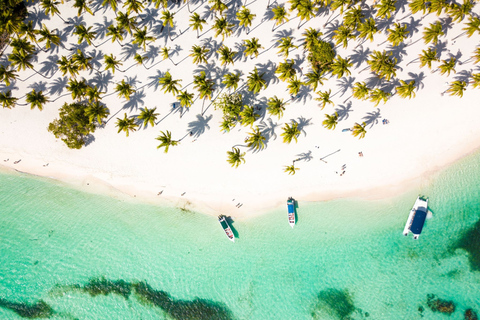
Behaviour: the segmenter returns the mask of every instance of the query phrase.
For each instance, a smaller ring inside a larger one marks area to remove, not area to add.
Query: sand
[[[338,79],[330,75],[321,90],[332,89],[334,105],[328,105],[322,110],[314,99],[317,95],[305,86],[298,99],[289,104],[282,119],[272,118],[265,111],[265,100],[274,95],[289,100],[286,83],[273,76],[267,77],[270,85],[256,96],[247,93],[247,104],[261,107],[264,116],[255,122],[268,136],[265,149],[257,152],[245,147],[244,139],[252,129],[238,125],[228,134],[220,130],[221,112],[210,106],[202,116],[202,100],[198,99],[189,110],[173,109],[172,104],[177,101],[172,94],[164,94],[158,84],[158,77],[168,71],[190,92],[198,94],[191,83],[195,73],[205,69],[218,84],[214,97],[219,94],[220,74],[237,70],[242,72],[242,85],[255,66],[270,75],[284,58],[277,53],[276,40],[289,34],[301,45],[304,28],[318,28],[328,35],[336,23],[323,27],[330,15],[321,14],[297,29],[299,18],[294,18],[271,33],[273,22],[262,18],[270,16],[264,1],[252,1],[247,7],[256,14],[249,35],[243,29],[224,39],[224,44],[237,50],[244,39],[259,38],[263,47],[258,58],[250,59],[242,55],[233,65],[221,66],[215,54],[210,56],[208,65],[196,66],[188,55],[192,44],[203,44],[218,48],[223,40],[208,29],[213,22],[207,1],[190,6],[209,22],[198,40],[195,31],[188,27],[189,13],[185,5],[174,5],[169,8],[175,14],[175,26],[171,31],[174,41],[168,40],[166,46],[175,49],[170,60],[162,60],[160,55],[145,64],[155,66],[148,70],[136,65],[128,46],[122,47],[101,34],[102,24],[109,24],[115,17],[113,11],[101,9],[93,16],[84,13],[79,19],[69,1],[59,7],[63,17],[75,17],[100,34],[94,42],[99,48],[87,47],[84,52],[95,55],[94,63],[100,68],[102,54],[112,54],[122,61],[125,72],[101,73],[102,78],[110,78],[103,101],[112,112],[105,127],[97,129],[92,142],[80,150],[71,150],[47,131],[48,124],[56,118],[63,103],[73,101],[64,87],[60,95],[54,93],[42,111],[19,105],[13,109],[0,109],[0,163],[3,167],[63,181],[88,191],[106,193],[113,196],[176,206],[209,214],[227,214],[237,218],[248,218],[284,205],[289,195],[300,201],[319,201],[347,197],[377,199],[394,196],[411,188],[421,190],[433,173],[479,148],[480,144],[479,107],[480,90],[469,85],[462,98],[443,94],[448,87],[447,82],[467,79],[469,74],[477,72],[473,61],[467,61],[474,51],[480,35],[458,37],[468,20],[449,25],[445,36],[440,37],[441,60],[454,56],[465,64],[457,64],[455,73],[440,75],[437,61],[432,69],[419,67],[418,61],[410,62],[429,46],[421,40],[423,28],[447,15],[429,15],[421,20],[422,14],[417,14],[399,21],[416,25],[417,30],[400,51],[396,80],[421,79],[414,99],[403,99],[396,95],[375,107],[371,101],[360,101],[351,97],[351,84],[361,81],[376,81],[365,62],[352,66],[350,75]],[[49,81],[27,69],[18,73],[23,81],[16,81],[11,88],[21,104],[25,103],[23,96],[33,88],[43,88],[47,94],[55,83],[68,81],[58,70]],[[143,107],[156,107],[162,121],[153,127],[141,127],[127,138],[123,132],[117,133],[116,118],[138,115]],[[356,47],[363,39],[350,40],[348,48],[336,47],[338,54],[345,58],[359,51],[390,50],[384,31],[375,35],[375,40]],[[39,52],[35,68],[41,70],[49,59],[56,61],[62,55],[70,55],[69,48],[78,46],[76,35],[67,35],[64,48],[57,48],[47,53]],[[58,17],[43,17],[39,4],[29,6],[30,16],[38,29],[40,20],[51,29],[58,28],[63,33],[66,26]],[[282,126],[292,120],[299,122],[303,130],[296,143],[286,144],[281,141]],[[115,95],[114,86],[123,79],[135,85],[138,91],[128,101]],[[165,154],[155,139],[164,130],[170,130],[174,139],[183,139]],[[245,153],[246,163],[234,169],[227,162],[227,152],[237,145]],[[293,51],[289,57],[296,60],[297,74],[307,73],[309,68],[302,48]],[[367,137],[359,140],[343,130],[367,121]],[[335,130],[328,130],[321,125],[326,115],[336,111],[342,116]],[[162,34],[152,34],[158,38],[146,48],[150,54],[166,45],[166,28]],[[152,30],[160,31],[160,12],[149,6],[147,12],[159,15],[151,22]],[[81,71],[80,76],[92,82],[100,77],[96,71]],[[283,168],[296,159],[295,166],[299,168],[295,175],[287,175]],[[400,19],[409,13],[399,10],[393,19]],[[7,64],[5,55],[0,62]],[[125,44],[132,41],[128,35]],[[473,11],[480,11],[477,4]],[[0,90],[7,90],[2,83]]]

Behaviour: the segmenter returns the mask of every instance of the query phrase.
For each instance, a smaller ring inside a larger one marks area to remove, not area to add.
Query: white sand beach
[[[194,65],[189,54],[194,43],[217,49],[223,41],[210,28],[214,20],[207,1],[192,1],[191,7],[208,21],[199,39],[189,25],[189,12],[185,4],[171,5],[168,10],[175,13],[175,26],[171,31],[173,41],[167,38],[167,28],[160,34],[160,12],[150,4],[144,12],[154,16],[139,20],[141,29],[145,24],[156,41],[147,45],[147,53],[153,57],[146,62],[147,69],[133,61],[134,52],[143,53],[143,49],[106,41],[105,29],[116,17],[112,10],[99,9],[94,16],[85,13],[78,18],[70,0],[58,6],[62,16],[93,27],[97,34],[96,47],[80,45],[84,52],[94,56],[94,66],[103,70],[103,54],[112,54],[124,64],[115,72],[80,71],[79,80],[83,77],[90,83],[103,86],[106,93],[102,99],[110,111],[109,122],[94,133],[94,140],[80,150],[72,150],[47,131],[48,124],[58,116],[58,108],[73,99],[65,87],[69,78],[48,64],[72,53],[69,48],[78,47],[76,38],[59,17],[44,16],[39,4],[29,5],[30,17],[37,29],[41,23],[64,34],[64,47],[38,53],[34,68],[53,77],[45,79],[31,70],[19,71],[19,79],[10,88],[20,104],[12,109],[0,108],[0,163],[3,167],[63,181],[88,191],[183,207],[209,214],[228,214],[235,218],[248,218],[284,205],[289,195],[300,201],[319,201],[348,197],[378,199],[392,196],[428,184],[431,174],[480,148],[480,90],[469,85],[462,98],[444,93],[454,80],[466,81],[480,70],[470,58],[479,42],[480,32],[469,38],[462,34],[467,18],[458,23],[448,22],[448,16],[431,14],[424,18],[421,12],[403,19],[409,10],[397,10],[390,22],[407,23],[410,36],[404,45],[392,48],[387,41],[386,29],[376,34],[373,42],[352,39],[346,49],[340,46],[335,49],[339,56],[352,58],[351,74],[338,79],[330,74],[320,90],[332,90],[334,104],[321,109],[313,91],[304,85],[298,98],[288,104],[282,118],[272,117],[266,112],[266,99],[275,96],[288,100],[287,83],[279,80],[274,73],[276,66],[284,60],[275,47],[277,39],[292,35],[296,45],[301,45],[304,29],[312,27],[324,32],[323,39],[331,39],[331,31],[337,27],[335,23],[322,27],[331,15],[322,12],[298,29],[299,18],[294,18],[272,31],[271,9],[266,8],[267,0],[248,1],[248,8],[256,15],[249,34],[243,29],[224,39],[223,44],[238,51],[244,39],[258,38],[263,47],[257,59],[246,58],[243,54],[233,65],[222,66],[212,49],[207,65]],[[205,101],[206,112],[202,116],[202,100],[198,98],[190,109],[173,108],[173,94],[162,92],[157,79],[168,70],[191,93],[199,94],[193,87],[193,75],[204,69],[216,83],[215,98],[222,90],[221,77],[225,72],[242,71],[240,87],[255,66],[265,74],[268,87],[255,96],[245,89],[247,104],[260,108],[261,117],[255,123],[267,137],[266,148],[257,152],[245,146],[244,140],[253,129],[239,125],[226,134],[220,128],[222,113]],[[436,46],[442,60],[454,56],[461,62],[450,75],[433,72],[440,63],[435,61],[431,70],[414,60],[432,44],[426,45],[422,38],[423,28],[442,18],[446,33]],[[395,91],[395,80],[417,80],[416,98],[403,99],[396,95],[378,105],[351,97],[353,83],[364,81]],[[393,51],[398,58],[396,77],[389,81],[378,82],[368,68],[366,57],[375,50]],[[126,137],[124,132],[117,133],[116,119],[139,114],[143,107],[157,107],[159,124],[141,128]],[[42,111],[25,106],[24,95],[33,88],[43,90],[51,100]],[[282,127],[292,119],[298,122],[302,132],[297,143],[282,143]],[[301,78],[309,69],[303,47],[290,52],[298,74]],[[113,87],[124,78],[138,89],[128,101],[117,96]],[[166,154],[155,139],[164,130],[170,130],[174,139],[182,139],[178,146],[172,146]],[[245,153],[246,162],[234,169],[227,161],[227,152],[236,145]],[[322,126],[325,114],[339,113],[339,121],[335,130],[328,130]],[[344,130],[366,121],[366,137],[360,140]],[[163,60],[158,50],[165,45],[173,50],[170,60]],[[288,175],[283,169],[295,159],[296,175]],[[234,1],[228,12],[235,12],[241,5],[241,1]],[[480,8],[477,3],[472,11],[479,14]],[[8,66],[5,53],[0,62]],[[0,90],[4,92],[8,89],[2,84]],[[132,43],[128,35],[124,43]],[[93,7],[102,3],[94,0]]]

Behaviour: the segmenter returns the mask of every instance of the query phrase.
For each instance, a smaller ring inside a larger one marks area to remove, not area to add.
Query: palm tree
[[[135,118],[128,118],[126,112],[123,119],[119,118],[117,118],[116,126],[118,127],[118,132],[116,133],[121,133],[119,132],[124,131],[125,132],[127,137],[129,136],[129,132],[132,131],[132,132],[137,130],[138,126],[135,122]]]
[[[432,40],[434,44],[437,44],[439,35],[443,37],[444,33],[442,29],[442,25],[440,21],[433,23],[430,24],[430,27],[425,28],[423,34],[425,35],[423,36],[425,44],[429,44]]]
[[[171,133],[171,132],[167,130],[166,132],[160,131],[160,133],[162,134],[155,139],[161,141],[161,144],[157,146],[157,149],[163,147],[165,148],[164,151],[166,154],[168,151],[170,146],[177,146],[180,142],[181,141],[172,140]]]
[[[89,122],[92,123],[96,120],[99,125],[103,125],[103,119],[105,119],[110,113],[107,107],[99,102],[100,101],[96,101],[92,103],[91,103],[86,107],[85,112],[89,119]]]
[[[286,102],[276,96],[273,97],[268,99],[267,104],[267,110],[271,116],[277,116],[279,120],[283,115],[284,109],[285,111]]]
[[[123,78],[121,82],[116,84],[115,90],[117,93],[119,97],[123,97],[127,100],[129,100],[131,95],[134,93],[135,93],[135,89],[128,83],[127,84]]]
[[[442,75],[446,73],[448,74],[446,75],[450,75],[450,73],[452,70],[455,74],[456,72],[454,68],[456,63],[456,58],[452,57],[447,61],[448,60],[442,60],[443,64],[442,63],[439,67],[441,76]]]
[[[299,169],[300,168],[296,168],[293,163],[292,165],[288,166],[285,166],[284,172],[288,173],[290,175],[295,175],[297,169],[298,171]]]
[[[465,30],[467,37],[471,37],[475,32],[480,33],[480,18],[473,16],[469,16],[469,22],[466,23],[467,26],[461,30]]]
[[[181,80],[179,79],[174,81],[171,75],[168,70],[164,76],[159,79],[159,82],[162,86],[162,90],[167,93],[173,93],[174,95],[178,95],[180,91],[179,92],[178,85],[179,87]]]
[[[372,71],[380,77],[385,78],[388,82],[392,76],[395,76],[396,70],[396,65],[397,59],[392,57],[392,53],[388,51],[388,53],[384,50],[383,52],[375,51],[370,55],[370,59],[366,62],[370,65]]]
[[[193,103],[194,94],[193,93],[189,93],[185,90],[186,91],[180,91],[180,93],[177,97],[177,98],[179,101],[181,106],[189,108]]]
[[[49,99],[44,95],[42,91],[38,91],[37,93],[35,89],[32,90],[32,91],[26,94],[26,99],[27,103],[30,103],[31,107],[33,110],[36,106],[41,112],[43,109],[43,105],[49,101]]]
[[[66,58],[68,57],[62,56],[60,60],[57,61],[57,65],[59,66],[60,71],[61,71],[63,76],[64,76],[68,73],[73,77],[75,77],[79,72],[80,66],[72,59],[70,59]]]
[[[340,78],[344,76],[344,74],[348,75],[352,74],[351,73],[349,69],[353,65],[351,62],[350,57],[345,59],[337,55],[337,57],[333,62],[331,65],[331,69],[332,75],[337,75],[337,78]]]
[[[430,0],[429,13],[431,13],[436,12],[437,16],[439,16],[441,15],[443,10],[448,8],[448,3],[447,5],[446,0],[432,0],[431,2]]]
[[[51,33],[43,23],[42,25],[42,29],[38,30],[36,30],[36,33],[41,36],[38,40],[40,42],[46,41],[45,46],[46,49],[50,49],[52,44],[59,46],[61,42],[61,41],[60,37],[56,34]]]
[[[168,47],[162,47],[161,50],[162,59],[164,59],[165,60],[170,58],[170,48]]]
[[[224,75],[224,79],[222,82],[226,87],[228,89],[232,89],[232,87],[234,91],[237,90],[239,81],[240,81],[240,73],[228,73]]]
[[[28,40],[21,38],[13,38],[10,43],[10,45],[13,49],[13,53],[30,54],[31,54],[35,53],[35,46],[31,44]]]
[[[472,79],[472,82],[469,82],[473,84],[473,88],[475,88],[480,87],[480,73],[475,73],[477,74],[473,74],[471,75]]]
[[[267,87],[267,83],[266,82],[263,78],[264,73],[260,74],[259,74],[257,69],[255,66],[254,71],[250,72],[247,78],[247,85],[249,90],[256,94],[262,89],[266,88]]]
[[[342,44],[344,48],[347,48],[349,39],[354,39],[356,38],[354,32],[352,31],[354,30],[349,27],[342,25],[338,28],[338,29],[334,31],[334,34],[332,38],[335,40],[335,44],[337,45]]]
[[[377,17],[381,19],[390,19],[391,15],[396,11],[395,3],[396,5],[397,0],[381,0],[381,2],[374,5],[374,7],[377,8],[376,18]]]
[[[287,87],[291,96],[296,97],[298,94],[301,88],[304,83],[299,79],[296,76],[291,78],[288,81],[288,85]]]
[[[193,30],[197,32],[197,40],[199,37],[199,32],[203,30],[203,26],[206,22],[206,20],[201,18],[198,13],[193,13],[190,17],[190,28],[191,26]]]
[[[175,14],[173,14],[169,11],[168,10],[164,10],[163,12],[162,10],[161,18],[163,21],[163,27],[168,26],[168,37],[170,37],[170,29],[174,27],[174,22],[173,18]]]
[[[133,31],[137,29],[137,23],[135,19],[135,17],[131,17],[130,18],[129,13],[118,12],[116,18],[117,23],[117,27],[121,29],[121,30],[125,30],[132,35]]]
[[[375,88],[377,89],[373,89],[370,94],[370,101],[375,103],[375,107],[376,105],[377,107],[381,100],[382,101],[385,103],[386,103],[391,95],[390,93],[382,90],[383,89]]]
[[[210,8],[211,11],[218,12],[221,16],[223,12],[223,11],[228,9],[227,5],[226,5],[221,1],[223,0],[209,0],[210,3],[212,3],[212,5]]]
[[[12,80],[14,80],[18,77],[17,76],[16,72],[12,69],[7,69],[4,65],[0,64],[0,81],[4,81],[6,86],[10,86]]]
[[[78,66],[78,70],[81,70],[92,69],[91,60],[94,58],[92,57],[88,57],[80,50],[78,48],[76,53],[72,55],[72,60],[74,64]]]
[[[451,83],[449,89],[446,91],[449,92],[451,96],[455,95],[458,96],[463,97],[463,93],[466,89],[467,85],[468,85],[466,81],[455,81]]]
[[[374,40],[374,36],[378,31],[375,21],[373,18],[368,18],[362,23],[358,26],[359,35],[361,38],[368,39],[372,42]]]
[[[364,100],[369,97],[371,89],[369,88],[368,87],[365,82],[356,82],[352,90],[353,92],[353,97],[360,100]]]
[[[70,79],[66,87],[67,90],[70,91],[74,100],[76,99],[80,100],[82,98],[86,96],[86,91],[88,86],[85,79],[78,81],[75,79]]]
[[[127,7],[127,12],[128,14],[132,13],[132,11],[138,14],[144,9],[144,7],[143,3],[137,0],[125,0],[125,1],[122,7],[124,8]]]
[[[33,57],[33,55],[25,52],[14,52],[8,56],[8,60],[10,61],[13,68],[17,67],[17,71],[24,70],[27,68],[32,69],[33,69],[33,65],[30,61]]]
[[[193,63],[197,64],[202,63],[207,63],[207,60],[206,55],[210,50],[204,47],[205,46],[201,47],[197,45],[192,46],[190,57],[191,56],[193,59]]]
[[[412,95],[415,97],[415,93],[414,91],[416,87],[415,86],[415,80],[411,80],[408,84],[406,81],[400,80],[401,85],[396,87],[396,90],[400,97],[405,98],[409,97],[407,98],[411,99]]]
[[[310,51],[314,50],[314,46],[318,43],[319,38],[323,35],[323,33],[316,29],[312,28],[309,28],[305,30],[305,31],[302,35],[305,37],[303,45],[305,50]]]
[[[118,2],[117,0],[103,0],[102,5],[104,8],[107,5],[109,5],[114,12],[118,11],[117,10]]]
[[[298,27],[297,25],[297,29],[299,29],[303,20],[307,21],[315,17],[315,9],[314,5],[311,0],[304,0],[299,2],[299,4],[296,8],[298,12],[297,16],[300,17],[300,21]]]
[[[116,59],[112,54],[109,55],[104,55],[105,70],[111,69],[113,74],[114,72],[115,74],[115,70],[119,70],[118,67],[122,65],[122,63]],[[122,71],[121,69],[120,71]]]
[[[281,134],[283,138],[283,142],[289,144],[290,144],[293,138],[297,144],[298,140],[297,139],[301,132],[298,128],[298,123],[293,121],[292,120],[291,125],[287,123],[286,123],[282,129],[283,129],[283,133]]]
[[[305,74],[306,78],[307,76],[307,82],[306,80],[305,85],[308,85],[314,91],[316,91],[319,85],[323,85],[323,81],[327,79],[323,77],[323,73],[320,72],[316,70],[313,70]]]
[[[233,32],[233,30],[234,24],[228,22],[225,16],[221,18],[216,18],[213,26],[212,27],[215,31],[215,37],[217,37],[222,34],[222,40],[224,40],[225,36],[230,36]]]
[[[73,7],[78,9],[77,16],[83,15],[82,14],[82,12],[87,12],[91,14],[92,15],[94,15],[91,9],[89,8],[86,0],[74,0],[74,2]]]
[[[410,10],[412,14],[414,14],[420,11],[422,11],[424,15],[425,14],[430,5],[430,1],[426,0],[414,0],[409,3]]]
[[[242,162],[245,163],[245,158],[244,160],[245,153],[241,153],[239,148],[233,146],[232,151],[227,151],[227,153],[228,157],[227,162],[231,164],[231,166],[237,168]]]
[[[113,25],[108,26],[107,29],[106,35],[111,37],[112,43],[116,41],[122,46],[124,46],[119,42],[124,40],[124,36],[125,30],[120,26],[116,26],[112,24]]]
[[[137,118],[143,122],[143,126],[146,127],[149,123],[152,128],[155,124],[155,122],[159,114],[159,113],[154,112],[156,111],[156,108],[149,109],[145,107],[144,110],[143,108]]]
[[[355,30],[360,23],[361,23],[365,16],[362,12],[362,9],[360,5],[358,7],[354,7],[346,11],[344,15],[343,21],[345,26],[354,30]]]
[[[279,79],[283,81],[290,79],[295,76],[296,72],[294,68],[295,61],[291,60],[290,62],[286,61],[278,65],[276,70],[275,73],[279,75]]]
[[[101,94],[105,93],[104,92],[100,92],[97,86],[88,86],[86,89],[86,95],[90,103],[99,102],[100,99],[101,101]]]
[[[249,9],[244,6],[237,12],[236,16],[239,21],[239,26],[242,26],[246,28],[247,30],[247,36],[249,33],[249,29],[252,23],[252,21],[256,16],[256,15],[251,13]]]
[[[52,18],[55,14],[64,22],[67,23],[61,16],[57,6],[59,3],[58,1],[50,0],[41,0],[41,5],[47,15],[51,14]]]
[[[326,105],[327,104],[332,104],[333,106],[333,103],[330,98],[331,96],[331,89],[327,90],[329,91],[323,91],[325,92],[320,91],[316,93],[320,96],[314,99],[321,102],[321,109],[323,109]]]
[[[335,129],[338,122],[338,113],[336,112],[332,115],[325,114],[326,119],[324,121],[323,119],[322,125],[326,128],[330,130],[334,130]]]
[[[288,12],[283,5],[279,5],[271,9],[274,14],[272,18],[274,21],[275,19],[275,23],[272,29],[272,33],[275,29],[275,27],[280,25],[290,20],[288,18],[289,13]]]
[[[407,31],[407,25],[405,24],[401,25],[400,23],[395,23],[394,25],[394,29],[388,29],[389,34],[388,36],[388,40],[393,46],[397,46],[404,42],[407,37],[408,32],[410,31]]]
[[[232,51],[231,49],[224,45],[223,45],[218,49],[217,53],[218,53],[220,57],[219,57],[222,65],[226,64],[227,66],[230,62],[233,66],[234,62],[234,58],[237,53],[236,51]]]
[[[355,123],[355,124],[352,130],[352,135],[361,139],[365,137],[367,131],[365,130],[366,124],[364,121],[362,124]]]
[[[248,39],[244,40],[245,50],[244,52],[246,57],[255,55],[257,58],[259,53],[258,50],[264,48],[258,43],[259,39],[257,38],[251,38],[253,39]]]
[[[214,89],[214,81],[210,79],[207,79],[206,76],[205,71],[201,71],[199,75],[194,76],[194,88],[198,90],[200,99],[204,99],[205,100],[207,98],[211,99]]]
[[[9,109],[14,108],[18,98],[12,97],[11,92],[11,90],[6,91],[8,92],[0,92],[0,103],[1,103],[3,108],[7,108]]]
[[[454,3],[450,4],[449,8],[447,7],[448,14],[452,17],[454,22],[460,22],[465,16],[466,15],[470,15],[470,13],[475,4],[470,1],[471,0],[463,0],[463,4],[461,5]]]
[[[259,115],[255,113],[255,110],[253,106],[251,106],[245,105],[241,112],[239,113],[240,119],[241,124],[245,126],[253,126],[254,122],[259,118]]]
[[[258,151],[264,148],[265,146],[265,142],[266,138],[262,134],[257,126],[251,133],[248,133],[249,137],[247,137],[246,142],[248,147],[254,149],[252,150]]]
[[[284,37],[277,41],[279,50],[278,52],[279,54],[283,54],[285,58],[288,58],[289,53],[291,48],[295,49],[298,48],[297,46],[293,44],[293,38],[289,36],[288,37]]]
[[[430,70],[431,69],[433,60],[434,61],[438,61],[441,60],[437,57],[437,53],[436,49],[428,48],[428,50],[427,51],[423,50],[421,55],[419,55],[420,63],[420,67],[424,67],[426,64]]]
[[[96,37],[96,32],[90,31],[93,27],[88,27],[88,28],[83,25],[76,25],[76,30],[72,33],[78,36],[78,44],[80,44],[84,41],[85,41],[90,45],[92,45],[92,39],[93,41]]]
[[[146,45],[147,41],[153,41],[156,39],[155,38],[151,36],[147,36],[147,27],[143,27],[145,28],[142,30],[138,30],[133,34],[134,39],[132,42],[133,44],[137,44],[142,47],[143,47],[144,51],[146,50]]]

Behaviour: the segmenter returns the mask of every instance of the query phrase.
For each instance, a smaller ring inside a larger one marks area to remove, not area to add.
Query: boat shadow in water
[[[297,200],[295,200],[294,205],[295,222],[295,224],[298,224],[299,221],[298,212],[299,205]]]
[[[225,218],[231,229],[233,233],[235,238],[240,238],[238,233],[235,227],[234,226],[234,221],[232,217],[230,216],[225,216]]]

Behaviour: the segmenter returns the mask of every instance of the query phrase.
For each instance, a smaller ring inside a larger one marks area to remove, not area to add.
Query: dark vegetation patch
[[[465,231],[460,238],[455,247],[455,248],[459,248],[463,249],[467,251],[471,269],[475,271],[480,271],[480,220],[478,220],[473,227]]]
[[[449,301],[438,298],[436,295],[432,294],[428,294],[427,297],[427,304],[430,309],[434,312],[439,312],[441,313],[450,315],[451,314],[455,311],[455,305],[453,301]]]
[[[0,299],[0,308],[8,309],[16,313],[20,316],[24,318],[32,319],[41,318],[50,318],[54,313],[53,309],[45,302],[42,300],[40,300],[34,304],[13,302],[5,299]]]
[[[471,309],[467,309],[464,314],[464,319],[467,320],[478,320],[478,317],[475,311]]]
[[[324,311],[333,316],[339,319],[349,319],[350,317],[356,310],[353,300],[351,296],[347,290],[342,290],[330,288],[330,289],[320,291],[317,297],[317,301],[314,312],[311,314],[315,317],[316,311]]]
[[[83,291],[86,292],[92,296],[102,295],[115,294],[122,296],[126,299],[128,299],[131,293],[131,284],[123,280],[116,280],[114,281],[106,279],[102,277],[98,279],[92,279],[84,286],[79,288]]]

